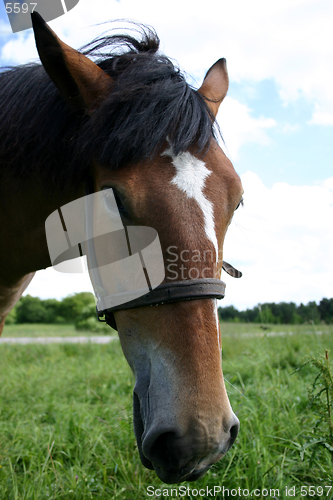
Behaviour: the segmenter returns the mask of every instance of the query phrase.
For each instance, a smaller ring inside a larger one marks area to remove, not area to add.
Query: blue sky
[[[269,130],[270,145],[264,144],[260,149],[256,143],[245,144],[241,149],[237,161],[237,171],[241,173],[251,170],[257,173],[266,185],[270,186],[275,182],[283,180],[293,185],[310,184],[323,181],[333,175],[333,153],[332,126],[315,125],[310,123],[314,108],[314,103],[301,96],[296,101],[284,104],[280,96],[275,82],[271,79],[262,81],[255,84],[246,81],[232,84],[230,89],[229,96],[250,107],[252,116],[256,118],[263,116],[273,118],[276,122],[276,126]]]
[[[171,0],[157,8],[154,0],[94,0],[81,0],[72,11],[50,23],[51,27],[67,43],[77,48],[107,29],[107,25],[97,25],[113,19],[130,18],[154,26],[160,37],[162,51],[177,61],[190,77],[190,82],[199,87],[206,71],[219,57],[226,57],[230,81],[229,93],[220,109],[218,119],[226,145],[226,150],[243,182],[245,206],[237,211],[225,241],[225,259],[243,271],[243,279],[237,280],[224,276],[227,286],[227,294],[222,305],[232,304],[241,309],[267,301],[292,301],[299,303],[333,296],[333,30],[333,2],[329,0],[282,0],[278,2],[235,0],[207,0],[203,3],[196,0]],[[38,59],[31,30],[11,35],[3,4],[0,4],[0,53],[1,65],[21,63]],[[90,288],[88,278],[64,276],[50,269],[39,273],[26,292],[43,297],[55,296],[59,298],[72,292]]]

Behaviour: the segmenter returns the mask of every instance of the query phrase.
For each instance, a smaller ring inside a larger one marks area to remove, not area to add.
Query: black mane
[[[23,65],[8,69],[0,73],[0,173],[15,177],[37,176],[59,186],[68,186],[73,182],[82,182],[87,175],[93,159],[109,169],[117,169],[155,156],[168,136],[175,155],[185,151],[194,144],[199,152],[208,148],[214,132],[213,119],[203,97],[188,84],[182,74],[168,58],[158,53],[159,40],[155,32],[150,28],[139,26],[141,39],[128,35],[110,35],[95,40],[82,49],[83,53],[95,59],[97,64],[116,81],[111,93],[97,110],[90,116],[81,116],[72,112],[40,64]]]

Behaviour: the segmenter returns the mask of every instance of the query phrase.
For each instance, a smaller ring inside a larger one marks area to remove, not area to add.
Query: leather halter
[[[108,309],[104,311],[97,311],[97,316],[100,321],[105,322],[117,331],[117,328],[114,316],[114,311],[124,310],[148,306],[156,306],[183,301],[199,299],[222,299],[225,295],[225,283],[219,279],[207,278],[203,279],[187,280],[174,282],[164,283],[160,285],[148,293],[134,300]],[[105,316],[105,320],[99,319]]]

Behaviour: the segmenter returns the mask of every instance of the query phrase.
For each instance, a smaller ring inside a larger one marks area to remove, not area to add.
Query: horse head
[[[214,138],[213,125],[220,104],[227,93],[228,79],[225,60],[221,59],[211,67],[198,91],[191,89],[173,67],[171,62],[157,53],[158,43],[151,40],[124,55],[113,58],[108,69],[103,61],[98,64],[62,42],[37,14],[33,14],[33,23],[38,51],[44,67],[73,112],[84,115],[84,129],[79,140],[84,152],[89,135],[96,137],[89,151],[92,156],[90,172],[94,180],[94,192],[112,187],[124,226],[148,226],[154,228],[159,236],[165,264],[165,282],[220,278],[223,262],[223,243],[228,226],[242,196],[241,182],[232,165]],[[180,302],[118,311],[114,313],[123,352],[135,376],[133,403],[134,409],[134,429],[142,463],[168,484],[198,479],[229,450],[237,435],[239,423],[230,406],[223,378],[221,363],[221,338],[216,299],[204,298]],[[172,91],[179,94],[186,103],[175,107],[168,97]],[[122,143],[130,129],[133,138]],[[130,84],[130,75],[141,79]],[[156,67],[164,68],[159,76]],[[145,143],[152,143],[146,152]],[[144,66],[148,77],[144,80]]]

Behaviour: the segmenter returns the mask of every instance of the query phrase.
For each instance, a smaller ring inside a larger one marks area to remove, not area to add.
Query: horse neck
[[[0,284],[0,337],[4,326],[6,316],[15,305],[20,298],[32,279],[35,273],[29,273],[29,274],[20,279],[16,284],[8,286]]]
[[[60,190],[48,189],[35,179],[29,179],[18,183],[7,180],[0,183],[0,286],[7,287],[15,287],[20,285],[25,276],[37,270],[51,266],[45,235],[45,221],[49,214],[61,206],[83,195],[83,187],[78,188],[61,193]]]

